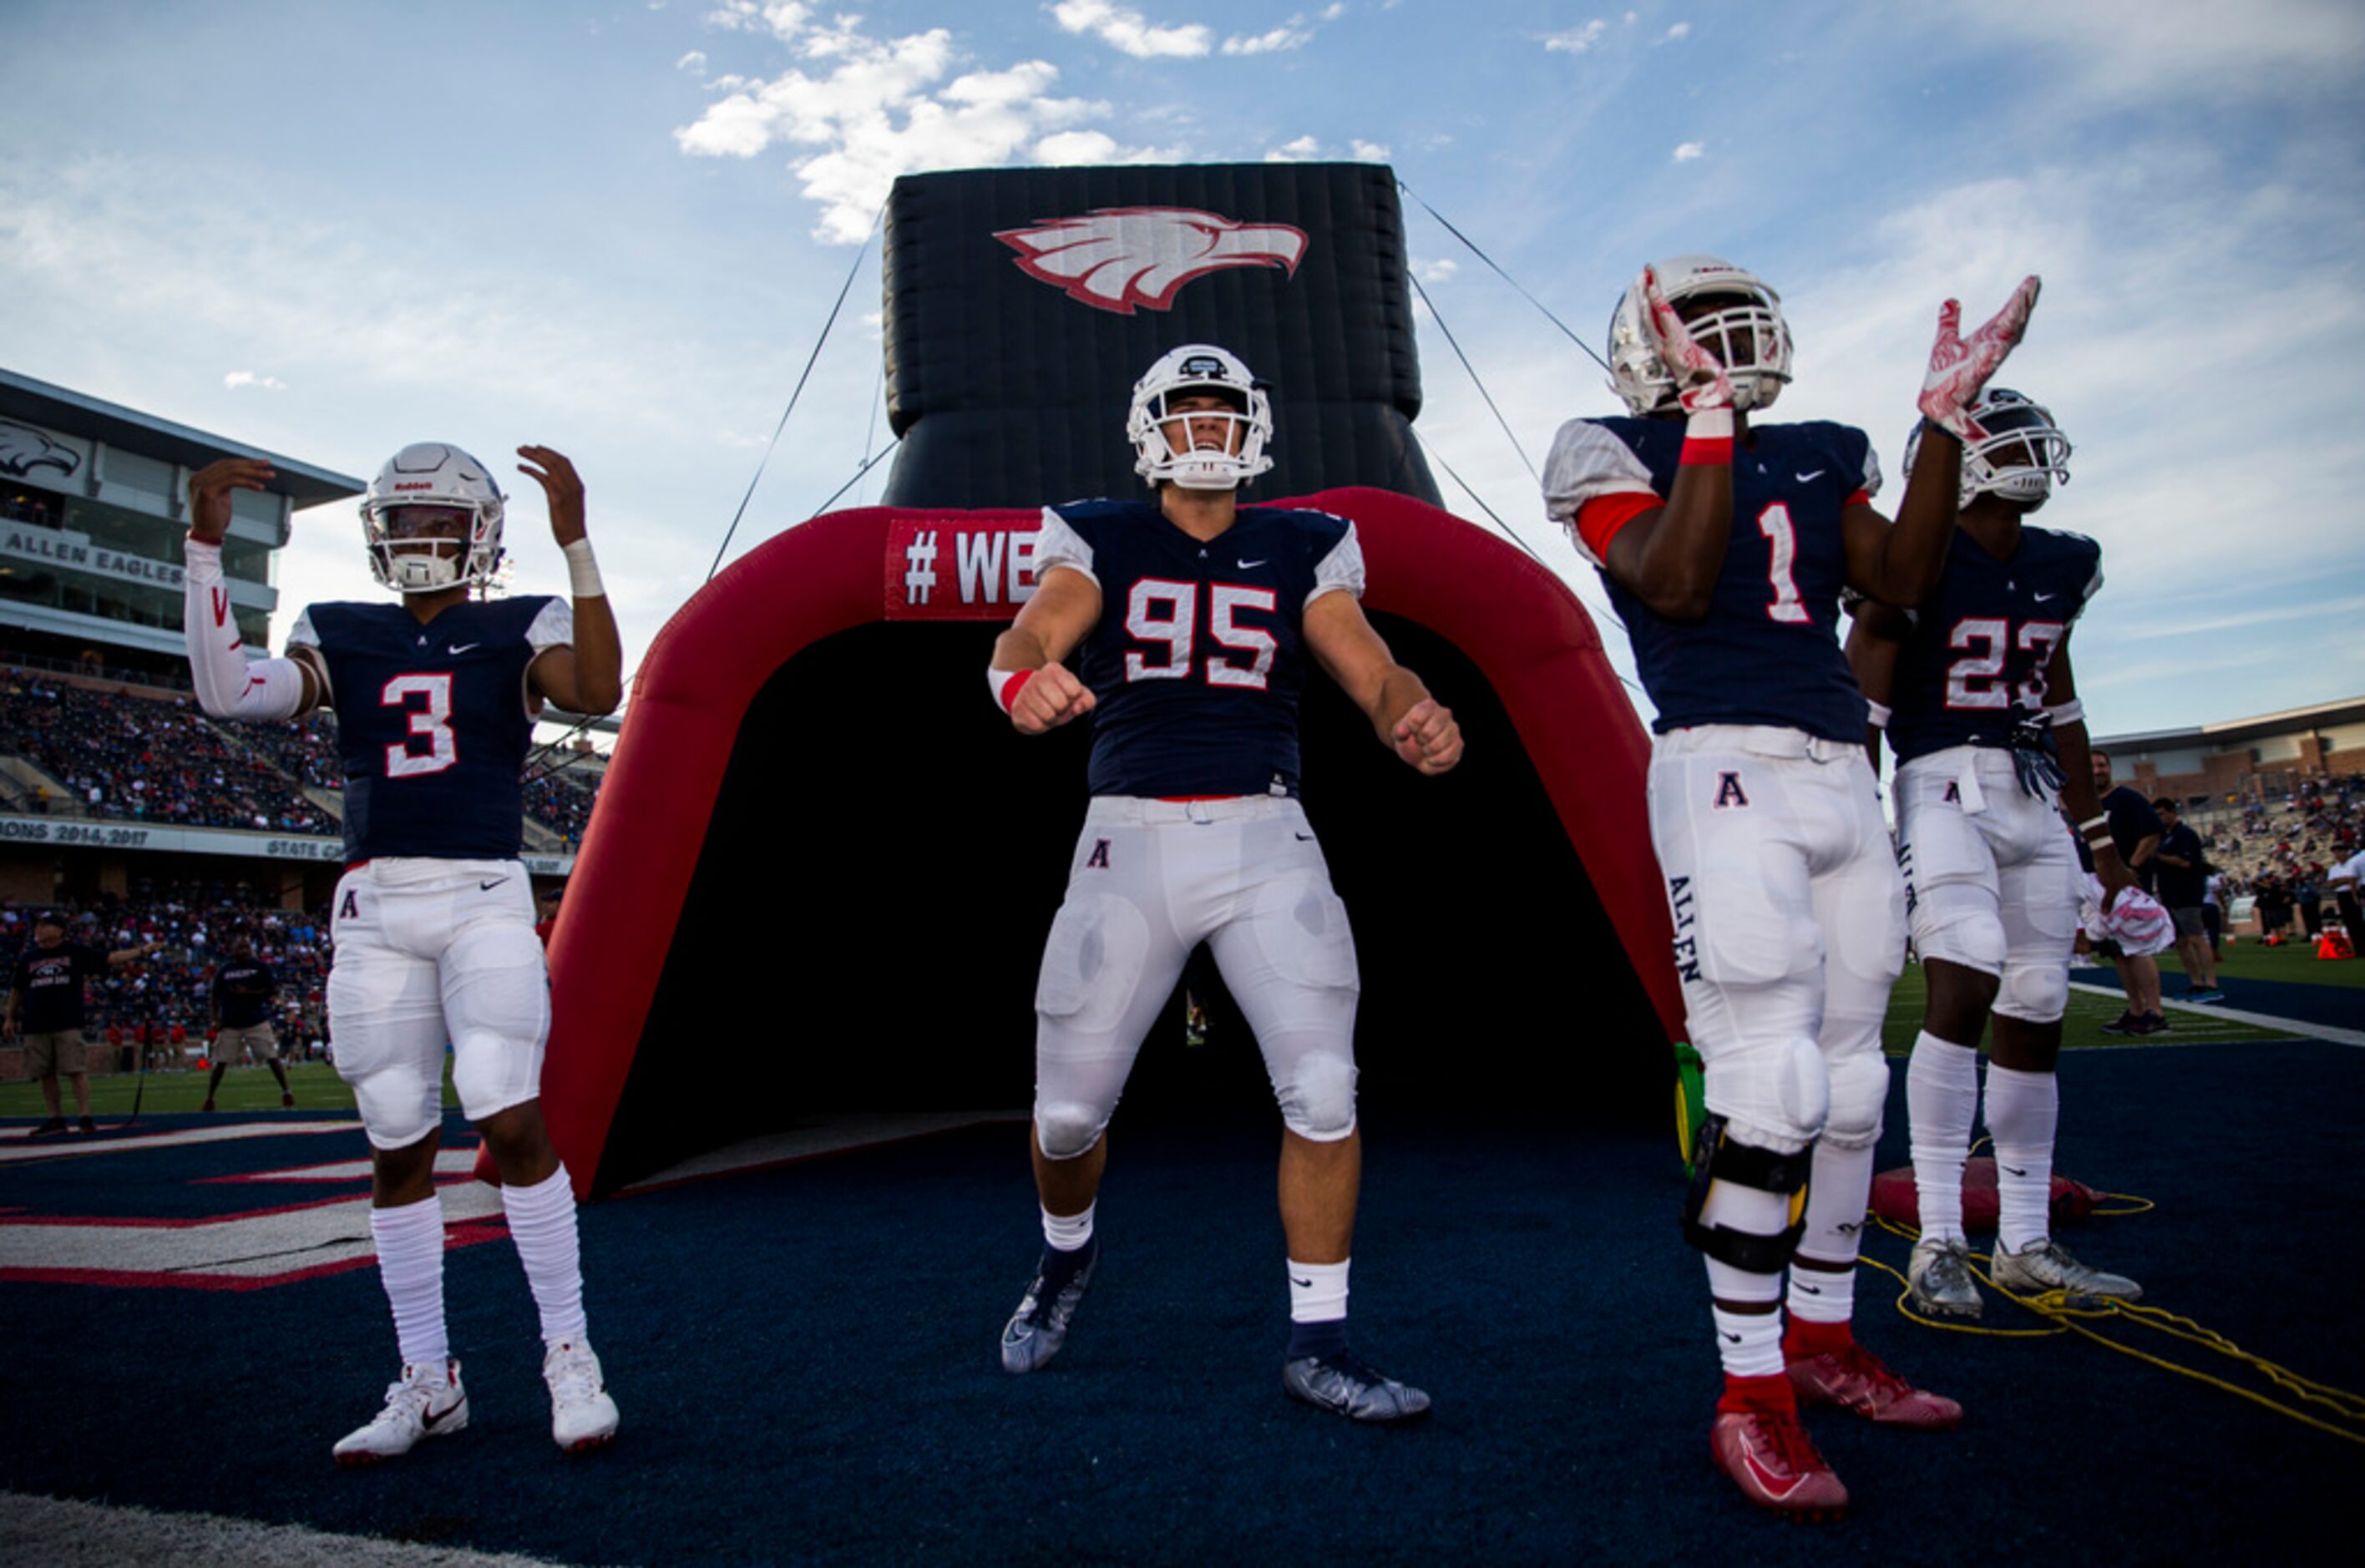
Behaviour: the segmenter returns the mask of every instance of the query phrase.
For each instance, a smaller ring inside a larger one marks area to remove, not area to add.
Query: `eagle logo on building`
[[[1084,216],[1039,220],[1031,227],[997,231],[994,237],[1018,252],[1015,264],[1027,274],[1059,289],[1084,305],[1126,316],[1140,308],[1169,310],[1179,289],[1196,277],[1238,267],[1276,267],[1293,274],[1309,242],[1306,232],[1289,225],[1243,222],[1211,212],[1171,207],[1096,208]]]
[[[80,454],[31,427],[0,420],[0,476],[25,477],[39,467],[52,467],[62,476],[72,475],[81,463]]]

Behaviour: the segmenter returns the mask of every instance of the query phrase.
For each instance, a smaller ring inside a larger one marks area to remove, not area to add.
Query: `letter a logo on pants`
[[[1110,841],[1104,837],[1095,840],[1095,844],[1085,864],[1088,868],[1110,868]]]
[[[347,919],[357,918],[358,913],[356,894],[349,889],[344,894],[339,913],[339,919]]]
[[[1722,771],[1720,775],[1720,784],[1712,804],[1714,809],[1747,808],[1750,803],[1741,783],[1737,771]]]

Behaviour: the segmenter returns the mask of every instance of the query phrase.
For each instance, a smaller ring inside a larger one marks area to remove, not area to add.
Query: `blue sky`
[[[2001,378],[2051,404],[2077,445],[2073,479],[2041,520],[2101,539],[2110,584],[2076,634],[2080,689],[2102,733],[2179,727],[2365,692],[2365,464],[2344,397],[2365,356],[2365,9],[2330,0],[2052,3],[1588,6],[1352,0],[1288,13],[1248,3],[880,4],[857,14],[785,4],[17,4],[0,48],[0,365],[364,476],[409,440],[453,439],[491,461],[531,441],[572,454],[591,486],[592,526],[633,659],[702,577],[890,179],[925,169],[1042,162],[1379,159],[1591,341],[1642,261],[1701,249],[1750,265],[1782,290],[1799,352],[1779,413],[1864,425],[1894,476],[1937,301],[1953,293],[1979,319],[2029,270],[2047,282],[2028,341]],[[1413,261],[1535,464],[1563,418],[1616,410],[1597,367],[1410,203]],[[808,515],[879,442],[876,245],[848,309],[757,493],[733,555]],[[1428,322],[1422,435],[1597,608],[1600,587],[1543,520],[1533,479]],[[285,603],[372,593],[349,508],[304,513],[281,570]],[[509,527],[525,587],[563,580],[530,483]]]

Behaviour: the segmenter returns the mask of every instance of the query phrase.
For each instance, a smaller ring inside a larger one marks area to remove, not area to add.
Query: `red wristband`
[[[1008,671],[990,669],[988,673],[990,689],[997,704],[1006,713],[1010,712],[1020,691],[1036,672],[1032,670]]]
[[[1717,439],[1687,438],[1682,445],[1679,460],[1680,465],[1729,465],[1732,460],[1733,440],[1729,437]]]

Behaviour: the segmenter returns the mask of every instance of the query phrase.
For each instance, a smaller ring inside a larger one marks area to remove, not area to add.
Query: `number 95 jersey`
[[[289,649],[308,648],[326,671],[345,774],[344,821],[346,862],[398,857],[494,860],[515,859],[521,850],[522,769],[537,708],[525,682],[530,664],[545,648],[571,644],[571,607],[548,595],[450,605],[423,625],[401,605],[345,602],[308,606],[288,635]]]
[[[1337,590],[1360,598],[1364,585],[1363,561],[1351,522],[1328,513],[1295,509],[1241,507],[1231,528],[1207,542],[1190,536],[1150,502],[1100,500],[1046,508],[1034,559],[1038,580],[1055,567],[1069,567],[1094,580],[1102,595],[1101,614],[1078,651],[1076,675],[1096,698],[1089,784],[1093,795],[1144,797],[1297,795],[1299,785],[1298,704],[1306,676],[1302,615],[1314,599]]]
[[[1547,509],[1601,571],[1614,607],[1627,627],[1644,687],[1655,707],[1654,734],[1709,724],[1772,725],[1854,745],[1863,740],[1866,708],[1834,633],[1846,568],[1841,516],[1877,493],[1882,478],[1867,436],[1853,427],[1821,421],[1750,426],[1748,441],[1734,443],[1731,532],[1706,619],[1691,623],[1661,617],[1618,582],[1606,567],[1610,541],[1622,526],[1670,496],[1686,437],[1682,419],[1571,420],[1557,432],[1542,478]]]

